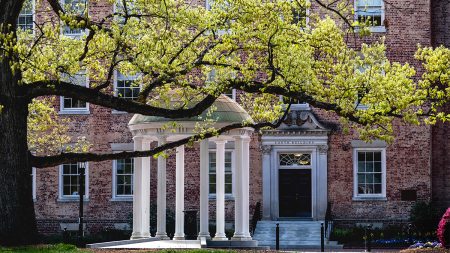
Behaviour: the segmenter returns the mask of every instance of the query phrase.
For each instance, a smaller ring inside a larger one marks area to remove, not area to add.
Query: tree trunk
[[[0,245],[21,245],[35,242],[37,238],[36,220],[34,210],[34,205],[32,197],[32,169],[30,165],[27,144],[27,126],[28,106],[29,100],[23,97],[18,90],[18,82],[20,75],[17,70],[14,74],[10,66],[10,60],[6,56],[0,63],[0,92],[2,107],[0,114]],[[5,55],[0,55],[0,58]]]
[[[12,107],[4,107],[0,115],[0,131],[1,135],[0,142],[0,245],[17,245],[31,243],[36,239],[37,233],[33,199],[32,198],[32,179],[31,175],[32,171],[28,161],[28,154],[26,134],[27,105],[16,105]]]

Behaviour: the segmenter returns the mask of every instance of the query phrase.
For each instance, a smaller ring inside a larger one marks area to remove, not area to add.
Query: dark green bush
[[[424,202],[418,202],[412,207],[410,215],[410,220],[414,226],[414,230],[420,233],[424,234],[429,233],[433,233],[435,232],[440,219],[440,214],[439,209],[434,206],[432,202],[428,203]]]

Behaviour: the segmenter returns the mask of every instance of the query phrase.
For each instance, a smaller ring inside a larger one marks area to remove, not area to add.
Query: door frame
[[[303,152],[311,154],[311,172],[312,188],[311,215],[312,220],[316,217],[316,191],[317,171],[316,167],[317,161],[317,156],[316,147],[300,146],[294,146],[288,147],[284,146],[273,146],[271,161],[271,186],[272,194],[271,202],[272,218],[277,219],[275,220],[286,218],[284,217],[280,217],[279,212],[279,155],[283,153]]]
[[[309,171],[311,183],[311,190],[310,188],[311,199],[310,203],[311,207],[311,212],[310,216],[306,217],[287,216],[279,217],[279,219],[312,219],[313,217],[313,196],[314,198],[313,189],[313,181],[314,183],[313,177],[312,164],[311,162],[311,166],[308,167],[310,168],[280,168],[280,165],[278,169],[278,174],[280,174],[279,171],[282,170],[283,170],[301,171],[302,170]],[[278,210],[279,212],[280,202],[279,200],[278,206]],[[278,195],[278,199],[280,199],[280,195]],[[278,154],[281,154],[285,152],[282,152]],[[295,153],[293,152],[288,152],[291,153]],[[279,187],[280,187],[279,183],[278,186]],[[278,192],[280,192],[279,189]],[[311,157],[312,159],[312,154]]]

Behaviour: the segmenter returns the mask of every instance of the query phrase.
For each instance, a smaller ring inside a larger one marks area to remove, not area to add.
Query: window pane
[[[231,194],[232,192],[232,185],[230,184],[225,184],[225,193],[227,194]]]
[[[373,172],[373,166],[374,168],[373,163],[374,162],[366,162],[366,166],[365,164],[366,168],[366,172]]]
[[[231,184],[232,182],[232,174],[226,174],[225,177],[225,183],[227,183]]]
[[[214,184],[210,184],[209,191],[210,194],[215,194],[216,192],[216,185]]]
[[[358,174],[358,183],[361,184],[365,183],[365,174]]]
[[[381,173],[377,173],[375,174],[374,175],[374,183],[381,183],[381,179],[382,175]]]
[[[374,192],[375,194],[379,194],[382,193],[382,189],[381,184],[375,184],[374,187]]]
[[[365,172],[365,162],[358,162],[358,172]]]
[[[380,161],[381,163],[381,152],[374,152],[374,161]]]
[[[366,152],[366,161],[373,161],[373,152]]]
[[[358,152],[358,161],[361,162],[365,161],[365,152]]]
[[[381,165],[382,167],[381,162],[374,162],[374,172],[381,172],[382,171],[381,167]]]

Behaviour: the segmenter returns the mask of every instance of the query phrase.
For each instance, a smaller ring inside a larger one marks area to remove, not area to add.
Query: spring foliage
[[[243,102],[256,121],[271,121],[281,114],[282,109],[277,96],[282,95],[307,102],[318,108],[338,112],[346,126],[357,129],[361,138],[366,140],[376,138],[392,140],[394,118],[400,118],[409,123],[420,124],[424,116],[427,123],[434,123],[438,120],[449,120],[450,116],[438,110],[450,97],[450,50],[443,47],[435,48],[419,47],[415,57],[423,63],[425,71],[417,83],[414,79],[417,71],[407,63],[391,62],[386,55],[386,47],[382,39],[372,44],[364,44],[359,48],[350,48],[345,40],[350,28],[327,16],[305,12],[312,4],[305,0],[292,1],[288,0],[212,0],[209,7],[194,5],[183,0],[121,0],[108,2],[116,6],[114,12],[104,14],[100,17],[92,17],[88,10],[93,1],[71,9],[64,5],[65,12],[60,11],[59,16],[48,14],[33,34],[19,31],[17,40],[10,34],[1,34],[2,49],[17,56],[17,61],[11,64],[14,70],[22,73],[21,85],[25,86],[33,82],[51,80],[61,80],[85,70],[90,80],[90,87],[105,91],[112,88],[112,70],[116,70],[125,75],[140,75],[135,82],[141,85],[140,102],[158,104],[170,100],[169,91],[176,89],[181,92],[179,107],[186,107],[193,98],[213,94],[217,95],[233,88],[258,95],[243,95]],[[43,143],[53,143],[48,151],[54,152],[69,140],[63,133],[66,129],[63,125],[56,127],[52,121],[57,116],[50,108],[50,104],[44,100],[30,104],[31,112],[42,111],[30,114],[30,147],[43,152]],[[67,26],[82,31],[76,38],[64,35],[60,30]],[[45,10],[44,0],[36,3],[36,10]],[[37,132],[47,132],[49,136],[45,137]],[[300,19],[296,13],[304,13]]]

